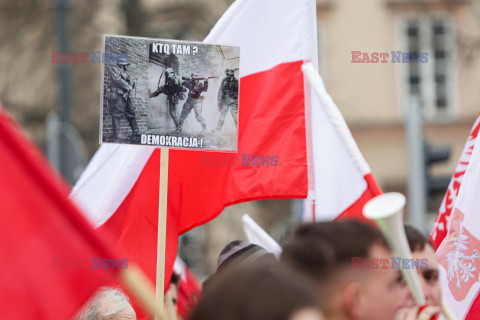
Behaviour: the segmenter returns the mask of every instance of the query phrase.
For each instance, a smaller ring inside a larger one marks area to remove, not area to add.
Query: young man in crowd
[[[305,277],[310,281],[316,284],[318,298],[321,303],[327,319],[385,320],[398,319],[409,319],[413,313],[413,319],[430,319],[430,316],[440,311],[438,307],[428,307],[418,315],[418,307],[411,306],[408,312],[402,308],[409,307],[411,296],[399,270],[393,268],[389,265],[363,268],[353,267],[353,262],[358,260],[365,261],[391,261],[392,253],[380,232],[369,225],[356,221],[337,221],[313,224],[305,224],[298,227],[284,245],[281,263],[288,268]]]
[[[433,246],[427,237],[415,228],[407,225],[405,229],[406,234],[410,249],[414,260],[426,260],[428,263],[428,267],[424,268],[417,268],[417,270],[426,299],[428,305],[441,306],[441,287],[439,279],[439,275],[438,264]]]
[[[426,236],[412,226],[406,225],[405,228],[406,237],[414,260],[421,262],[416,270],[419,277],[421,286],[425,295],[427,305],[432,306],[441,307],[441,288],[439,278],[438,264],[433,247],[427,236]],[[413,318],[416,312],[417,308],[412,308],[415,304],[414,298],[410,295],[407,303],[407,307],[399,311],[396,315],[401,319]]]

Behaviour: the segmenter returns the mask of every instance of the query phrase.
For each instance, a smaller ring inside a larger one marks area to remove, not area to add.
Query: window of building
[[[443,121],[454,120],[456,115],[455,99],[456,95],[455,79],[456,75],[454,60],[456,52],[452,19],[446,15],[402,17],[400,30],[402,45],[402,52],[417,53],[427,53],[428,60],[424,62],[416,62],[402,63],[403,79],[403,102],[407,102],[409,96],[416,95],[420,98],[420,102],[423,109],[424,119],[428,121]]]

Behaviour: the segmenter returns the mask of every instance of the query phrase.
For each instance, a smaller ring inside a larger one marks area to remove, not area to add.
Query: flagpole
[[[156,287],[156,303],[157,309],[163,311],[164,299],[165,273],[165,256],[166,240],[167,206],[168,183],[169,147],[160,147],[160,168],[159,191],[158,223],[157,253]],[[157,316],[155,320],[160,320]]]

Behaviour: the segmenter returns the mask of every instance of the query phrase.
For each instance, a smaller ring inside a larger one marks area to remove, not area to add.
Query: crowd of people
[[[266,249],[247,241],[235,240],[228,244],[219,255],[216,272],[204,281],[202,295],[190,312],[189,320],[378,320],[425,320],[434,319],[440,314],[441,296],[437,263],[432,245],[427,237],[411,226],[405,226],[405,232],[414,260],[422,263],[410,264],[417,272],[428,305],[417,306],[400,270],[391,261],[396,258],[379,230],[362,222],[352,220],[302,224],[284,239],[280,260]],[[137,319],[125,295],[116,289],[105,288],[98,293],[79,315],[79,320],[111,319]],[[164,309],[170,319],[177,319],[175,309],[178,278],[174,276],[166,295]],[[378,261],[390,262],[384,265]]]

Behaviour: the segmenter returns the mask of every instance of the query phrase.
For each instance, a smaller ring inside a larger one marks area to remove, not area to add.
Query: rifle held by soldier
[[[216,78],[218,78],[218,76],[212,76],[208,77],[182,77],[182,80],[197,80],[201,81],[202,80],[206,80]]]

